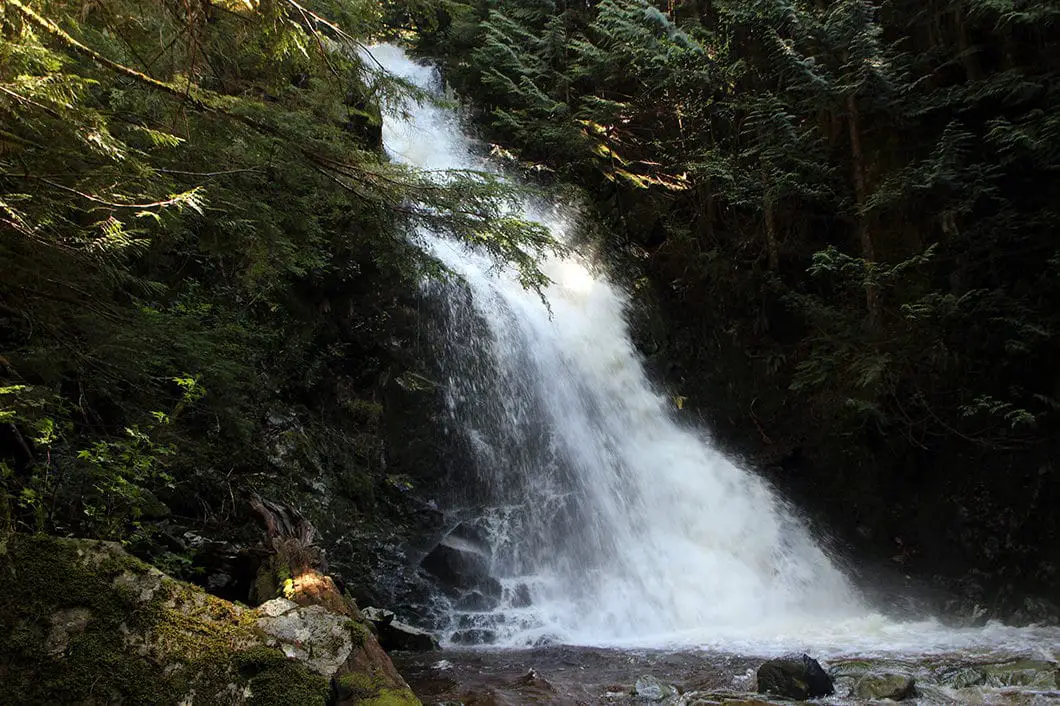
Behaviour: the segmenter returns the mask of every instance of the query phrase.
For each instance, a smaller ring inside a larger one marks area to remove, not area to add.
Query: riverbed
[[[502,706],[524,704],[662,704],[691,706],[784,703],[792,701],[756,694],[755,670],[769,657],[694,650],[638,650],[567,646],[548,646],[528,649],[447,649],[437,652],[398,655],[395,662],[424,704],[465,704],[469,706]],[[959,653],[861,658],[851,654],[821,660],[822,665],[834,679],[836,694],[812,701],[825,704],[881,703],[880,699],[858,697],[859,685],[867,674],[909,676],[915,680],[915,694],[903,704],[1060,704],[1060,675],[1055,661],[1043,659],[1041,654],[969,655]]]

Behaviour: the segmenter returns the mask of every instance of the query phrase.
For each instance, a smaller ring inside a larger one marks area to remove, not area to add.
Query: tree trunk
[[[324,553],[315,543],[316,531],[312,524],[293,507],[254,496],[250,500],[250,507],[265,529],[264,538],[266,549],[272,553],[260,570],[256,585],[257,601],[269,600],[280,594],[301,606],[321,606],[330,612],[349,617],[355,641],[351,652],[334,676],[337,688],[334,703],[338,706],[350,706],[369,702],[363,691],[370,691],[377,696],[391,695],[394,703],[415,703],[411,690],[378,642],[374,629],[364,619],[352,598],[342,592],[332,577],[324,573],[327,569]],[[342,677],[369,675],[371,689],[349,688]],[[371,698],[372,702],[382,702],[382,698]]]
[[[876,264],[876,251],[868,221],[863,211],[867,196],[864,159],[860,137],[859,118],[855,97],[852,93],[847,97],[848,123],[856,201],[858,209],[857,226],[863,259],[866,263],[866,273],[865,292],[869,326],[874,327],[878,324],[880,316],[880,305],[878,288],[871,280],[872,271]]]
[[[697,186],[697,210],[699,215],[697,231],[702,241],[712,242],[715,228],[715,200],[712,181],[708,176],[703,183]]]
[[[967,81],[976,81],[981,79],[983,74],[978,57],[974,52],[968,36],[968,32],[965,22],[963,7],[959,7],[954,10],[954,21],[957,38],[958,49],[963,67],[964,67]]]
[[[763,191],[764,195],[763,200],[765,232],[769,270],[775,272],[779,270],[779,248],[776,234],[774,194],[774,189],[765,167],[762,167],[762,173]]]

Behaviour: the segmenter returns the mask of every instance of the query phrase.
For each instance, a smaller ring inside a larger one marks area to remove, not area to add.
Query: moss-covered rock
[[[95,704],[102,703],[169,704],[326,704],[332,697],[332,678],[341,671],[378,679],[364,653],[367,631],[350,629],[350,616],[332,614],[320,606],[300,606],[288,601],[273,602],[255,610],[234,605],[169,577],[125,553],[118,544],[15,535],[0,544],[0,572],[5,586],[0,595],[0,629],[9,639],[0,642],[0,683],[4,683],[6,704]],[[390,681],[386,686],[409,700],[399,703],[417,703],[403,683]]]
[[[903,674],[887,673],[871,673],[863,676],[857,683],[855,689],[855,694],[858,698],[873,701],[887,699],[895,701],[901,701],[912,697],[916,694],[915,681],[911,676]]]

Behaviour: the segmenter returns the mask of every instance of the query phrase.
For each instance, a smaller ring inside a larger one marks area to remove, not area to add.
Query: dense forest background
[[[447,80],[473,99],[490,138],[520,160],[587,187],[598,212],[603,249],[625,262],[640,298],[664,319],[641,327],[641,343],[666,380],[732,449],[771,471],[772,477],[861,551],[869,549],[903,571],[946,576],[993,608],[1025,618],[1046,609],[1014,586],[1053,596],[1060,576],[1059,536],[1054,510],[1060,484],[1055,463],[1060,402],[1060,252],[1056,238],[1060,197],[1060,7],[1032,0],[868,0],[522,1],[446,2],[404,20],[419,32],[420,50],[443,61]]]
[[[1026,622],[1059,612],[1048,601],[1060,584],[1058,432],[1060,405],[1060,250],[1054,232],[1060,220],[1060,7],[1030,0],[816,0],[520,1],[214,0],[5,0],[0,11],[0,529],[119,539],[175,572],[188,560],[183,530],[234,533],[246,523],[245,496],[312,494],[318,475],[343,498],[347,522],[393,513],[411,484],[387,458],[387,433],[401,446],[409,441],[387,421],[387,389],[417,390],[422,382],[402,346],[417,282],[437,269],[406,243],[408,229],[425,223],[486,246],[521,269],[528,286],[542,283],[531,253],[550,244],[542,230],[503,215],[509,188],[482,174],[459,175],[443,187],[386,161],[380,148],[380,100],[416,98],[415,91],[380,74],[360,50],[370,36],[397,36],[440,64],[497,150],[541,179],[579,185],[586,193],[597,244],[635,292],[639,345],[690,421],[703,420],[721,443],[761,469],[859,555],[947,584],[994,614]]]

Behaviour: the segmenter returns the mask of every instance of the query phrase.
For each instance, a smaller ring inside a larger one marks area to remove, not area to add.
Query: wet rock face
[[[805,654],[770,660],[761,665],[757,673],[758,693],[771,694],[797,700],[804,700],[834,694],[834,686],[832,680],[817,661]]]
[[[430,633],[397,620],[395,612],[373,607],[368,607],[362,610],[362,615],[376,628],[380,645],[386,652],[399,651],[426,652],[440,649],[439,641]]]
[[[485,645],[495,643],[497,638],[496,633],[492,630],[481,628],[471,628],[457,631],[450,638],[453,643],[457,645]]]
[[[490,610],[498,604],[503,592],[500,582],[490,575],[491,551],[480,531],[465,523],[459,525],[442,539],[421,562],[421,567],[437,580],[445,590],[456,597],[471,610]]]
[[[212,540],[190,531],[184,533],[182,539],[185,551],[190,551],[193,555],[192,565],[194,569],[192,580],[213,595],[231,601],[247,602],[250,597],[254,580],[261,567],[262,557],[248,548],[231,542]]]

